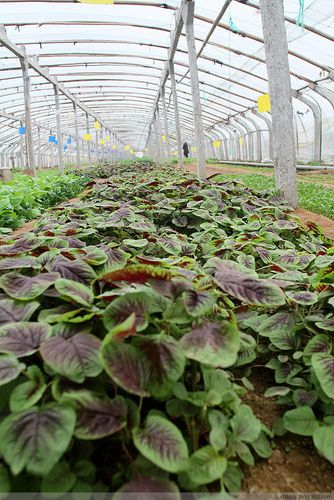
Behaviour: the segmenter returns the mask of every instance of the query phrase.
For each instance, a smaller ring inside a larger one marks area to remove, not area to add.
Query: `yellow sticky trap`
[[[105,140],[104,139],[100,139],[99,143],[102,145],[105,145]]]
[[[87,134],[87,133],[83,135],[83,140],[87,141],[91,141],[92,140],[92,136],[91,134]]]
[[[166,135],[162,135],[162,142],[164,142],[165,144],[166,140]]]
[[[79,0],[80,3],[91,4],[114,4],[114,0]]]
[[[144,151],[147,152],[148,150],[148,148],[145,148]]]
[[[214,140],[213,143],[213,147],[215,148],[219,148],[221,145],[221,141],[219,140]]]
[[[117,146],[115,145],[114,144],[112,148],[115,150],[117,149]]]
[[[245,145],[244,144],[244,137],[240,137],[239,140],[240,147],[241,146]]]
[[[197,148],[193,146],[191,148],[192,153],[193,152],[197,152]]]
[[[131,154],[134,154],[134,150],[132,148],[130,151]]]
[[[125,146],[125,151],[128,151],[132,148],[128,145]]]
[[[97,130],[101,129],[101,124],[97,121],[95,121],[94,124],[94,128]]]
[[[270,112],[271,110],[271,106],[270,97],[268,93],[266,93],[264,94],[259,96],[257,100],[258,106],[258,111],[261,112]]]
[[[110,141],[110,137],[108,134],[105,139],[108,143]]]

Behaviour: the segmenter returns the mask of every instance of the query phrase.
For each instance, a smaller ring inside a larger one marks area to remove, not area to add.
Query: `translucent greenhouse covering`
[[[166,148],[166,124],[169,132],[171,154],[175,154],[177,129],[168,68],[169,53],[181,0],[155,1],[115,0],[114,4],[94,5],[69,1],[29,2],[21,1],[5,2],[1,0],[0,89],[0,154],[2,167],[24,166],[26,153],[24,139],[25,96],[20,55],[25,49],[29,68],[33,144],[39,167],[57,163],[57,141],[62,140],[65,163],[72,163],[78,149],[85,155],[126,154],[130,151],[145,154],[155,110],[162,139],[162,147]],[[258,112],[258,97],[268,92],[267,72],[259,0],[195,0],[194,27],[206,156],[230,160],[264,161],[272,159],[271,112]],[[334,0],[284,0],[293,100],[296,151],[299,161],[332,162],[334,158],[334,50]],[[173,57],[178,97],[181,138],[189,143],[192,154],[196,155],[191,84],[186,34],[183,28]],[[167,75],[165,86],[166,122],[160,96],[162,75]],[[59,81],[59,110],[55,103],[54,80],[47,75]],[[57,136],[57,118],[60,119],[61,137]]]

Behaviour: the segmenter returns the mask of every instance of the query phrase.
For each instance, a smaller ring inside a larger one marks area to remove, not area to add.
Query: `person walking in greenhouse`
[[[189,147],[187,143],[188,142],[184,142],[183,147],[183,153],[186,158],[190,157],[189,156]]]

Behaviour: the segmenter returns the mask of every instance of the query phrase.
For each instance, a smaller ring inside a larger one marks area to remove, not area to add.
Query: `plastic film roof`
[[[161,77],[165,68],[172,31],[175,26],[175,14],[181,0],[146,1],[116,0],[114,5],[89,5],[66,0],[44,2],[0,1],[0,21],[5,27],[8,38],[17,45],[24,45],[28,57],[36,57],[40,66],[49,68],[50,73],[68,90],[109,125],[121,141],[137,149],[145,148]],[[209,39],[205,42],[226,1],[218,0],[196,0],[194,23],[198,63],[204,129],[209,140],[228,133],[235,118],[241,118],[252,127],[252,123],[264,127],[266,122],[251,110],[256,109],[257,97],[268,90],[259,0],[232,0]],[[299,0],[284,0],[292,87],[295,92],[293,101],[295,113],[306,114],[308,106],[299,99],[300,94],[307,97],[327,115],[333,117],[333,104],[316,90],[315,84],[334,92],[333,72],[334,64],[334,0],[306,0],[302,27],[296,24],[300,6]],[[19,58],[0,44],[0,148],[19,140],[17,131],[19,124],[5,115],[14,115],[19,121],[24,115],[24,102],[22,72]],[[185,30],[183,29],[174,58],[179,102],[182,138],[190,140],[194,135],[190,78]],[[32,113],[35,135],[39,124],[44,140],[56,127],[54,86],[30,68]],[[73,103],[61,93],[60,98],[62,128],[65,134],[74,134]],[[168,121],[172,142],[175,141],[175,125],[169,78],[166,84]],[[85,113],[78,108],[80,134],[85,133]]]

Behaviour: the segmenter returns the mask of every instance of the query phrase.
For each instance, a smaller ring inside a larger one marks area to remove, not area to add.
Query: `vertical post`
[[[292,100],[287,39],[285,26],[283,0],[260,0],[260,4],[267,68],[269,92],[271,99],[271,109],[273,133],[273,156],[276,184],[289,204],[293,207],[297,207],[296,171]]]
[[[170,76],[172,93],[173,101],[175,128],[177,141],[178,159],[179,163],[178,164],[179,168],[183,168],[183,162],[182,143],[179,112],[178,105],[178,101],[176,85],[174,65],[173,61],[169,61],[169,72]]]
[[[190,76],[191,84],[193,105],[194,123],[195,135],[197,151],[197,173],[199,178],[202,179],[206,177],[205,150],[202,117],[201,102],[200,98],[198,73],[197,64],[197,54],[195,45],[194,28],[193,24],[194,14],[194,8],[195,2],[192,0],[185,4],[183,8],[182,14],[186,30],[186,36],[188,51]]]
[[[37,168],[40,169],[42,168],[41,150],[41,130],[39,126],[38,125],[37,131],[38,129],[38,141],[37,162]]]
[[[75,128],[75,136],[76,150],[77,168],[81,168],[80,148],[80,141],[78,127],[78,118],[77,105],[75,100],[73,103],[74,112]]]
[[[167,157],[169,159],[171,155],[170,142],[169,130],[168,125],[168,120],[166,107],[165,92],[165,86],[163,86],[161,90],[161,97],[163,114],[164,124],[164,131]]]
[[[25,135],[26,151],[27,165],[29,170],[35,175],[34,154],[33,145],[32,122],[31,111],[30,88],[29,65],[26,58],[26,51],[24,46],[19,47],[24,53],[24,57],[20,59],[23,77],[24,100],[25,108]]]
[[[161,137],[159,131],[157,118],[155,115],[154,126],[154,130],[155,144],[157,161],[160,162],[161,160],[161,152],[160,148],[161,142]]]
[[[164,145],[162,139],[162,131],[160,117],[159,106],[159,102],[157,103],[156,114],[156,119],[158,138],[158,142],[160,153],[161,159],[163,160],[165,155],[164,154]]]
[[[95,135],[95,147],[96,151],[95,155],[96,159],[96,166],[98,165],[99,159],[99,130],[96,130]]]
[[[25,155],[24,148],[25,142],[24,137],[22,134],[20,137],[20,164],[21,170],[24,170],[25,166]]]
[[[63,155],[63,145],[61,129],[60,111],[59,92],[58,85],[54,84],[55,105],[56,109],[56,120],[57,126],[58,156],[58,167],[60,171],[63,175],[64,172]]]
[[[87,141],[87,147],[88,163],[88,167],[91,167],[91,150],[90,141]],[[89,134],[90,134],[89,121],[89,116],[87,112],[86,115],[86,133]]]

